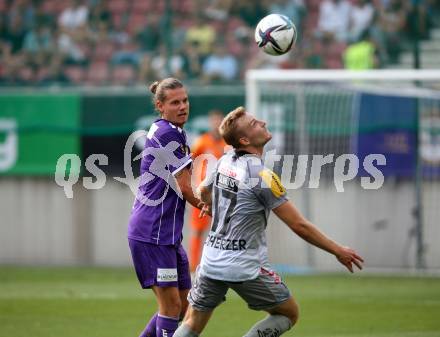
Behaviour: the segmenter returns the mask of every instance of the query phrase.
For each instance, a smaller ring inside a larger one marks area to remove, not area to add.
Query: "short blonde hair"
[[[219,128],[220,133],[223,138],[227,144],[232,146],[235,148],[240,148],[239,138],[241,137],[240,132],[237,127],[237,120],[244,116],[246,113],[244,107],[240,106],[235,109],[226,115],[221,124]]]

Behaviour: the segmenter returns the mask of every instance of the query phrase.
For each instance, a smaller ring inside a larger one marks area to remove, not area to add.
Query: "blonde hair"
[[[165,78],[165,79],[158,81],[153,82],[149,87],[150,92],[153,94],[152,101],[154,106],[156,106],[156,101],[164,102],[167,96],[166,94],[166,90],[170,90],[179,88],[183,88],[184,86],[181,81],[175,78]]]
[[[226,115],[221,124],[219,128],[220,133],[223,138],[227,144],[232,146],[235,148],[240,148],[239,138],[242,136],[238,133],[241,131],[237,129],[237,120],[244,116],[246,112],[244,107],[240,106],[235,109]]]

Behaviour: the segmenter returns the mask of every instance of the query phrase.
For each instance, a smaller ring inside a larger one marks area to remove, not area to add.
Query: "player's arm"
[[[201,200],[203,204],[203,207],[199,217],[203,217],[206,214],[212,216],[212,188],[211,190],[212,185],[208,187],[209,186],[203,186],[202,184],[197,188],[197,193]]]
[[[212,189],[216,173],[216,170],[212,170],[211,172],[208,172],[206,177],[205,178],[198,187],[197,190],[197,195],[203,203],[204,205],[200,214],[199,217],[203,217],[205,214],[212,215]]]
[[[336,256],[339,262],[345,266],[350,272],[353,272],[353,264],[362,270],[362,265],[363,259],[353,250],[351,248],[342,246],[329,238],[308,220],[304,218],[297,208],[290,202],[287,201],[272,210],[292,231],[308,242]]]
[[[189,167],[185,168],[180,171],[174,176],[176,180],[184,199],[188,202],[193,206],[201,210],[203,206],[203,202],[193,193],[193,190],[191,184],[191,171]]]

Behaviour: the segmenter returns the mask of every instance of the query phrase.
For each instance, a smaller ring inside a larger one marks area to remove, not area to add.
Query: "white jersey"
[[[212,217],[211,230],[205,242],[200,265],[200,273],[212,279],[228,281],[242,281],[254,279],[259,275],[262,266],[269,270],[267,254],[266,233],[267,220],[271,210],[283,204],[287,199],[285,190],[277,176],[271,171],[265,168],[260,157],[242,152],[237,152],[233,150],[224,155],[219,161],[215,170],[209,174],[204,184],[212,187]]]

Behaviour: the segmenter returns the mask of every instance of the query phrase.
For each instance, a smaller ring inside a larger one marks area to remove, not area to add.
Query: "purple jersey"
[[[189,166],[192,161],[184,130],[163,119],[158,119],[152,125],[148,133],[145,148],[142,154],[140,183],[137,196],[132,211],[128,228],[128,238],[159,245],[171,245],[181,241],[186,201],[183,198],[174,176],[183,169]]]

